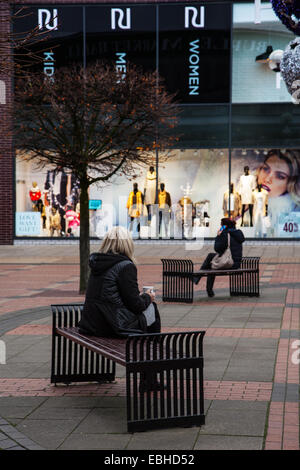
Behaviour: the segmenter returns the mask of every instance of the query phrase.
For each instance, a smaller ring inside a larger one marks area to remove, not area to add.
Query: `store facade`
[[[146,239],[181,239],[214,238],[222,217],[233,217],[249,239],[298,239],[300,231],[300,187],[290,184],[291,178],[300,179],[300,161],[290,152],[290,161],[279,157],[290,149],[300,148],[298,126],[300,118],[299,104],[294,104],[278,71],[272,69],[266,59],[271,50],[284,50],[294,35],[284,27],[270,8],[261,10],[259,19],[255,17],[254,2],[215,2],[113,3],[73,1],[69,4],[65,2],[27,2],[31,14],[15,23],[15,31],[24,31],[36,26],[50,35],[39,72],[51,77],[58,67],[75,62],[84,66],[101,59],[110,60],[126,74],[126,63],[132,62],[147,70],[158,70],[170,92],[176,92],[181,108],[179,127],[180,138],[169,160],[162,162],[158,152],[153,154],[152,163],[146,168],[137,167],[135,179],[116,176],[107,185],[90,187],[90,237],[101,238],[111,225],[120,224],[131,229],[135,237]],[[12,239],[78,237],[80,229],[79,183],[65,168],[58,172],[51,167],[40,170],[14,147],[14,181],[11,190],[14,198]],[[133,210],[138,199],[137,190],[144,203],[141,212]]]

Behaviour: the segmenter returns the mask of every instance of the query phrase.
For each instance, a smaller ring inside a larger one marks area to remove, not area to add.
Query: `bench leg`
[[[130,338],[126,369],[127,413],[127,424],[128,432],[142,431],[166,427],[186,426],[199,426],[205,424],[204,405],[202,340],[204,332],[183,333],[148,335],[144,335],[138,339]],[[148,389],[139,385],[144,377],[148,377]],[[156,387],[150,386],[158,380]]]
[[[162,301],[193,303],[193,298],[194,285],[193,282],[193,270],[194,268],[192,260],[168,259],[161,259],[163,266],[163,273],[162,278],[163,290]]]
[[[230,296],[260,296],[259,289],[259,271],[254,272],[245,273],[237,274],[230,274]]]
[[[51,374],[51,383],[61,383],[84,382],[93,381],[100,382],[115,381],[115,363],[98,354],[87,349],[82,346],[77,344],[66,338],[56,334],[54,334],[52,338],[52,351]]]

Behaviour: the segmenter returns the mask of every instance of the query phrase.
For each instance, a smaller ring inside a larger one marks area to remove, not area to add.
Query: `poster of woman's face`
[[[239,178],[244,172],[244,167],[248,166],[251,174],[255,175],[257,185],[261,185],[262,188],[268,192],[268,199],[280,197],[289,194],[292,200],[295,202],[296,206],[300,206],[300,151],[296,150],[282,149],[260,150],[246,149],[248,150],[232,150],[232,178],[233,182],[238,183]]]

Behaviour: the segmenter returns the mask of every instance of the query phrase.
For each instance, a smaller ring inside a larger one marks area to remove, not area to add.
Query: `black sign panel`
[[[29,31],[34,31],[34,40],[32,41],[31,50],[38,53],[39,61],[35,64],[34,68],[43,70],[45,74],[51,76],[54,72],[56,68],[76,63],[83,64],[83,12],[82,7],[65,7],[42,5],[44,6],[26,7],[22,10],[16,8],[15,11],[21,11],[17,14],[13,24],[15,34],[24,33],[25,38]],[[17,61],[19,56],[22,61],[22,51],[17,51]]]
[[[231,3],[193,3],[192,4],[134,5],[124,4],[120,5],[74,6],[47,5],[26,7],[21,17],[14,22],[14,31],[19,32],[31,31],[36,27],[42,34],[43,42],[32,46],[33,50],[45,51],[43,63],[36,66],[43,69],[45,74],[50,75],[59,67],[75,63],[83,64],[83,50],[84,38],[86,46],[85,55],[87,64],[97,61],[113,62],[121,70],[125,70],[127,63],[131,62],[141,67],[145,71],[159,70],[159,74],[164,78],[167,89],[171,92],[176,92],[178,100],[182,103],[228,103],[230,98],[230,53]],[[85,26],[86,38],[82,37]],[[84,17],[86,22],[83,28]]]
[[[166,86],[170,92],[176,92],[180,103],[227,103],[230,99],[230,40],[231,18],[231,4],[220,5],[187,4],[183,5],[159,5],[159,74],[165,78]]]
[[[86,7],[86,51],[87,63],[97,60],[102,60],[114,63],[121,68],[125,68],[126,64],[130,62],[142,67],[145,70],[156,70],[156,7],[153,5],[146,5],[128,6],[122,5]]]

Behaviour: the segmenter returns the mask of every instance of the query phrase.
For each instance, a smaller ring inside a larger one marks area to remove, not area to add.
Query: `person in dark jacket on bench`
[[[98,253],[90,254],[89,263],[91,272],[88,283],[82,317],[79,323],[79,331],[83,334],[102,337],[125,337],[130,334],[159,333],[161,329],[160,317],[155,301],[155,292],[149,291],[140,295],[137,279],[137,270],[134,258],[134,247],[131,235],[124,227],[113,227],[105,236]]]
[[[244,233],[240,230],[235,228],[235,221],[228,218],[222,218],[221,221],[221,228],[218,232],[217,236],[215,239],[214,247],[215,253],[209,253],[207,256],[200,269],[207,270],[211,269],[211,262],[216,254],[222,255],[225,251],[228,246],[228,232],[230,235],[230,248],[232,256],[234,263],[231,269],[239,269],[241,264],[242,256],[242,245],[245,240]],[[209,297],[214,297],[213,287],[215,279],[215,275],[207,275],[207,293]],[[194,277],[194,282],[197,286],[202,276],[195,274]]]

